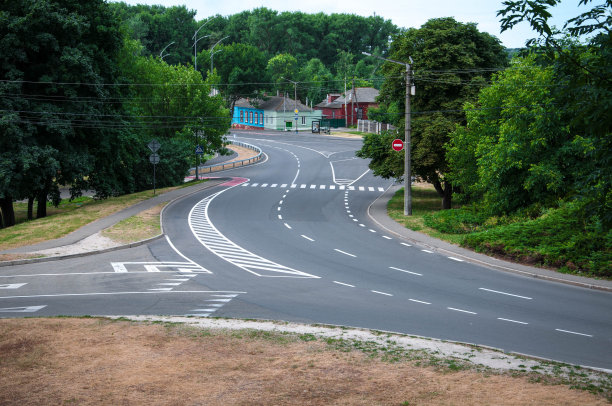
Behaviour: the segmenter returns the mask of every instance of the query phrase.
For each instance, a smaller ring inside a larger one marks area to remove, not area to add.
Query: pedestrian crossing
[[[221,258],[246,271],[259,276],[268,277],[320,278],[319,277],[281,265],[257,255],[237,245],[222,234],[210,221],[208,215],[208,208],[211,202],[221,191],[202,200],[192,208],[188,218],[189,225],[193,233],[202,245]]]
[[[385,188],[381,187],[367,186],[341,185],[310,184],[298,184],[276,183],[245,182],[240,185],[241,187],[262,188],[278,188],[285,189],[308,190],[322,190],[357,191],[380,192],[384,192]]]

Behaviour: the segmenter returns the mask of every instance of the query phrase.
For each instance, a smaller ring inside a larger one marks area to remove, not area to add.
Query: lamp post
[[[401,62],[386,58],[376,56],[366,52],[362,52],[362,54],[380,59],[386,61],[405,66],[406,71],[405,74],[406,85],[405,98],[405,148],[404,183],[404,216],[412,216],[411,185],[411,122],[410,99],[413,89],[411,85],[411,72],[413,60],[409,55],[410,63]]]
[[[208,35],[198,38],[197,37],[198,32],[208,23],[213,19],[209,19],[196,30],[192,39],[194,42],[194,68],[197,72],[197,43],[199,40],[210,36],[211,35]]]
[[[213,60],[214,52],[213,52],[215,47],[221,42],[225,39],[226,39],[230,36],[226,36],[218,41],[212,46],[210,50],[211,58],[211,75],[213,71]]]
[[[166,53],[164,56],[164,51],[170,46],[176,43],[173,41],[167,45],[160,51],[159,56],[163,61],[163,59],[164,57],[169,55],[169,53]]]
[[[294,109],[296,116],[296,134],[298,133],[298,129],[297,110],[297,82],[281,77],[281,79],[283,79],[294,84]]]

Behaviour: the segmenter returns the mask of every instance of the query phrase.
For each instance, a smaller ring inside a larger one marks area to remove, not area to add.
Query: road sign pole
[[[154,174],[153,178],[154,190],[154,196],[156,193],[156,164],[153,164],[153,170]]]

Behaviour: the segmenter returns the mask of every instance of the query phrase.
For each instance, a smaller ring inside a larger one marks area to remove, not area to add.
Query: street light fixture
[[[197,37],[198,32],[207,24],[213,19],[209,19],[196,30],[192,39],[194,42],[194,68],[197,72],[197,43],[199,40],[210,36],[211,35],[208,35],[198,38]]]
[[[386,58],[376,56],[366,52],[362,52],[363,55],[372,56],[379,59],[401,65],[404,65],[406,70],[405,77],[406,82],[405,101],[405,156],[404,179],[404,216],[412,216],[411,185],[411,122],[410,99],[413,89],[411,85],[411,72],[413,60],[409,55],[410,63],[401,62]]]
[[[210,50],[211,58],[211,75],[213,71],[213,66],[214,48],[221,42],[229,37],[230,36],[225,36],[214,44],[211,48]]]
[[[294,110],[296,113],[296,120],[295,118],[296,124],[296,134],[298,133],[298,129],[297,110],[297,83],[299,82],[295,82],[291,80],[285,78],[281,76],[281,79],[285,80],[294,84],[294,98],[295,106]]]
[[[169,55],[169,53],[166,53],[164,56],[164,51],[170,46],[176,43],[173,41],[167,45],[160,51],[159,56],[163,61],[163,59],[164,57]]]

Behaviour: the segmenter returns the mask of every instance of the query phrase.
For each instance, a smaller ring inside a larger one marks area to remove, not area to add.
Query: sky
[[[326,14],[339,13],[355,14],[368,17],[375,14],[393,22],[397,26],[405,28],[418,28],[431,18],[452,17],[461,22],[476,22],[480,31],[488,32],[500,39],[503,45],[509,48],[523,47],[528,39],[537,37],[526,22],[519,24],[509,31],[500,34],[500,25],[497,11],[503,8],[502,0],[353,0],[307,0],[303,1],[271,0],[122,0],[129,4],[160,4],[164,6],[185,5],[188,9],[197,11],[196,20],[203,20],[210,16],[218,14],[225,16],[260,7],[264,7],[278,11],[301,11],[307,13],[315,13],[322,12]],[[553,16],[552,23],[561,29],[565,21],[580,14],[588,8],[578,6],[578,0],[565,0],[550,11]]]

